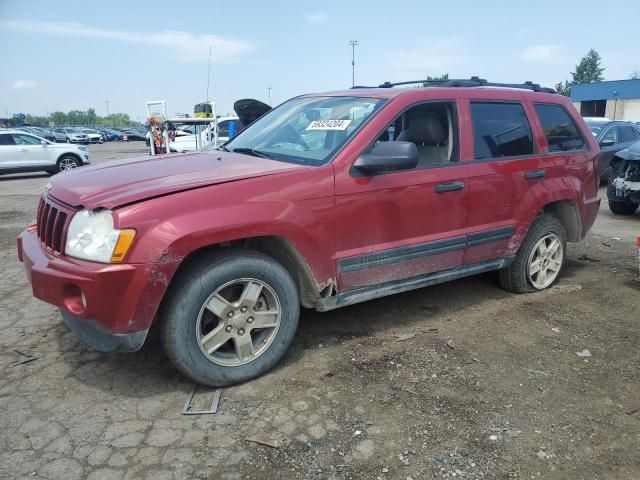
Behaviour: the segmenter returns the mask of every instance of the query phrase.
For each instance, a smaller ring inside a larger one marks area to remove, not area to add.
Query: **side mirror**
[[[614,140],[603,140],[598,144],[602,147],[607,147],[615,145],[615,144]]]
[[[414,169],[418,164],[419,155],[417,147],[414,143],[401,141],[380,142],[368,152],[362,155],[354,166],[362,172],[372,174],[382,172]]]
[[[48,144],[49,143],[45,140],[41,140],[40,143],[43,146],[47,146]]]

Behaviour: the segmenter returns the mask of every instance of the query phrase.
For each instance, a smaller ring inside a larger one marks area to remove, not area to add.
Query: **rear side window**
[[[539,118],[546,138],[549,145],[550,152],[554,152],[580,150],[585,148],[585,142],[577,126],[565,109],[557,105],[541,104],[536,104],[535,109]]]
[[[15,143],[12,136],[9,134],[0,134],[0,145],[14,145]]]
[[[534,153],[533,137],[530,125],[522,105],[518,103],[505,103],[471,102],[471,113],[474,131],[474,156],[476,160],[529,155]]]

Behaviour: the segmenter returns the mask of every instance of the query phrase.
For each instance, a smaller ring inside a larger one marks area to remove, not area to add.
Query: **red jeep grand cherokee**
[[[116,161],[53,176],[40,201],[36,224],[28,226],[18,239],[18,251],[36,297],[59,307],[65,323],[85,342],[99,351],[140,349],[153,322],[157,322],[166,354],[182,373],[199,383],[216,386],[238,383],[263,374],[277,363],[293,340],[302,306],[323,311],[496,269],[503,287],[518,294],[545,289],[556,281],[565,261],[566,241],[579,242],[594,222],[599,206],[599,145],[568,99],[529,83],[504,88],[475,79],[422,88],[388,88],[392,85],[295,97],[264,115],[218,150]]]

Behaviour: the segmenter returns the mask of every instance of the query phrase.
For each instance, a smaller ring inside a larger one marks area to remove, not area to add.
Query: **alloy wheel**
[[[529,280],[533,287],[539,290],[546,288],[554,282],[560,272],[564,257],[564,249],[560,237],[553,233],[549,233],[541,238],[534,246],[528,260],[527,267],[528,276]]]
[[[74,159],[68,158],[63,158],[60,162],[59,167],[60,171],[64,171],[74,169],[78,167],[77,163]]]
[[[276,336],[281,324],[282,309],[278,296],[270,286],[261,280],[250,278],[242,278],[225,283],[207,298],[200,310],[196,325],[196,337],[201,351],[212,362],[219,365],[232,367],[247,364],[266,352]]]

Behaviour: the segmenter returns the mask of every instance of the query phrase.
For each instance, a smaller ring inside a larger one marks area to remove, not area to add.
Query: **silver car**
[[[84,144],[89,143],[89,138],[87,134],[77,129],[68,127],[57,127],[53,129],[56,142],[75,143],[82,143]]]

